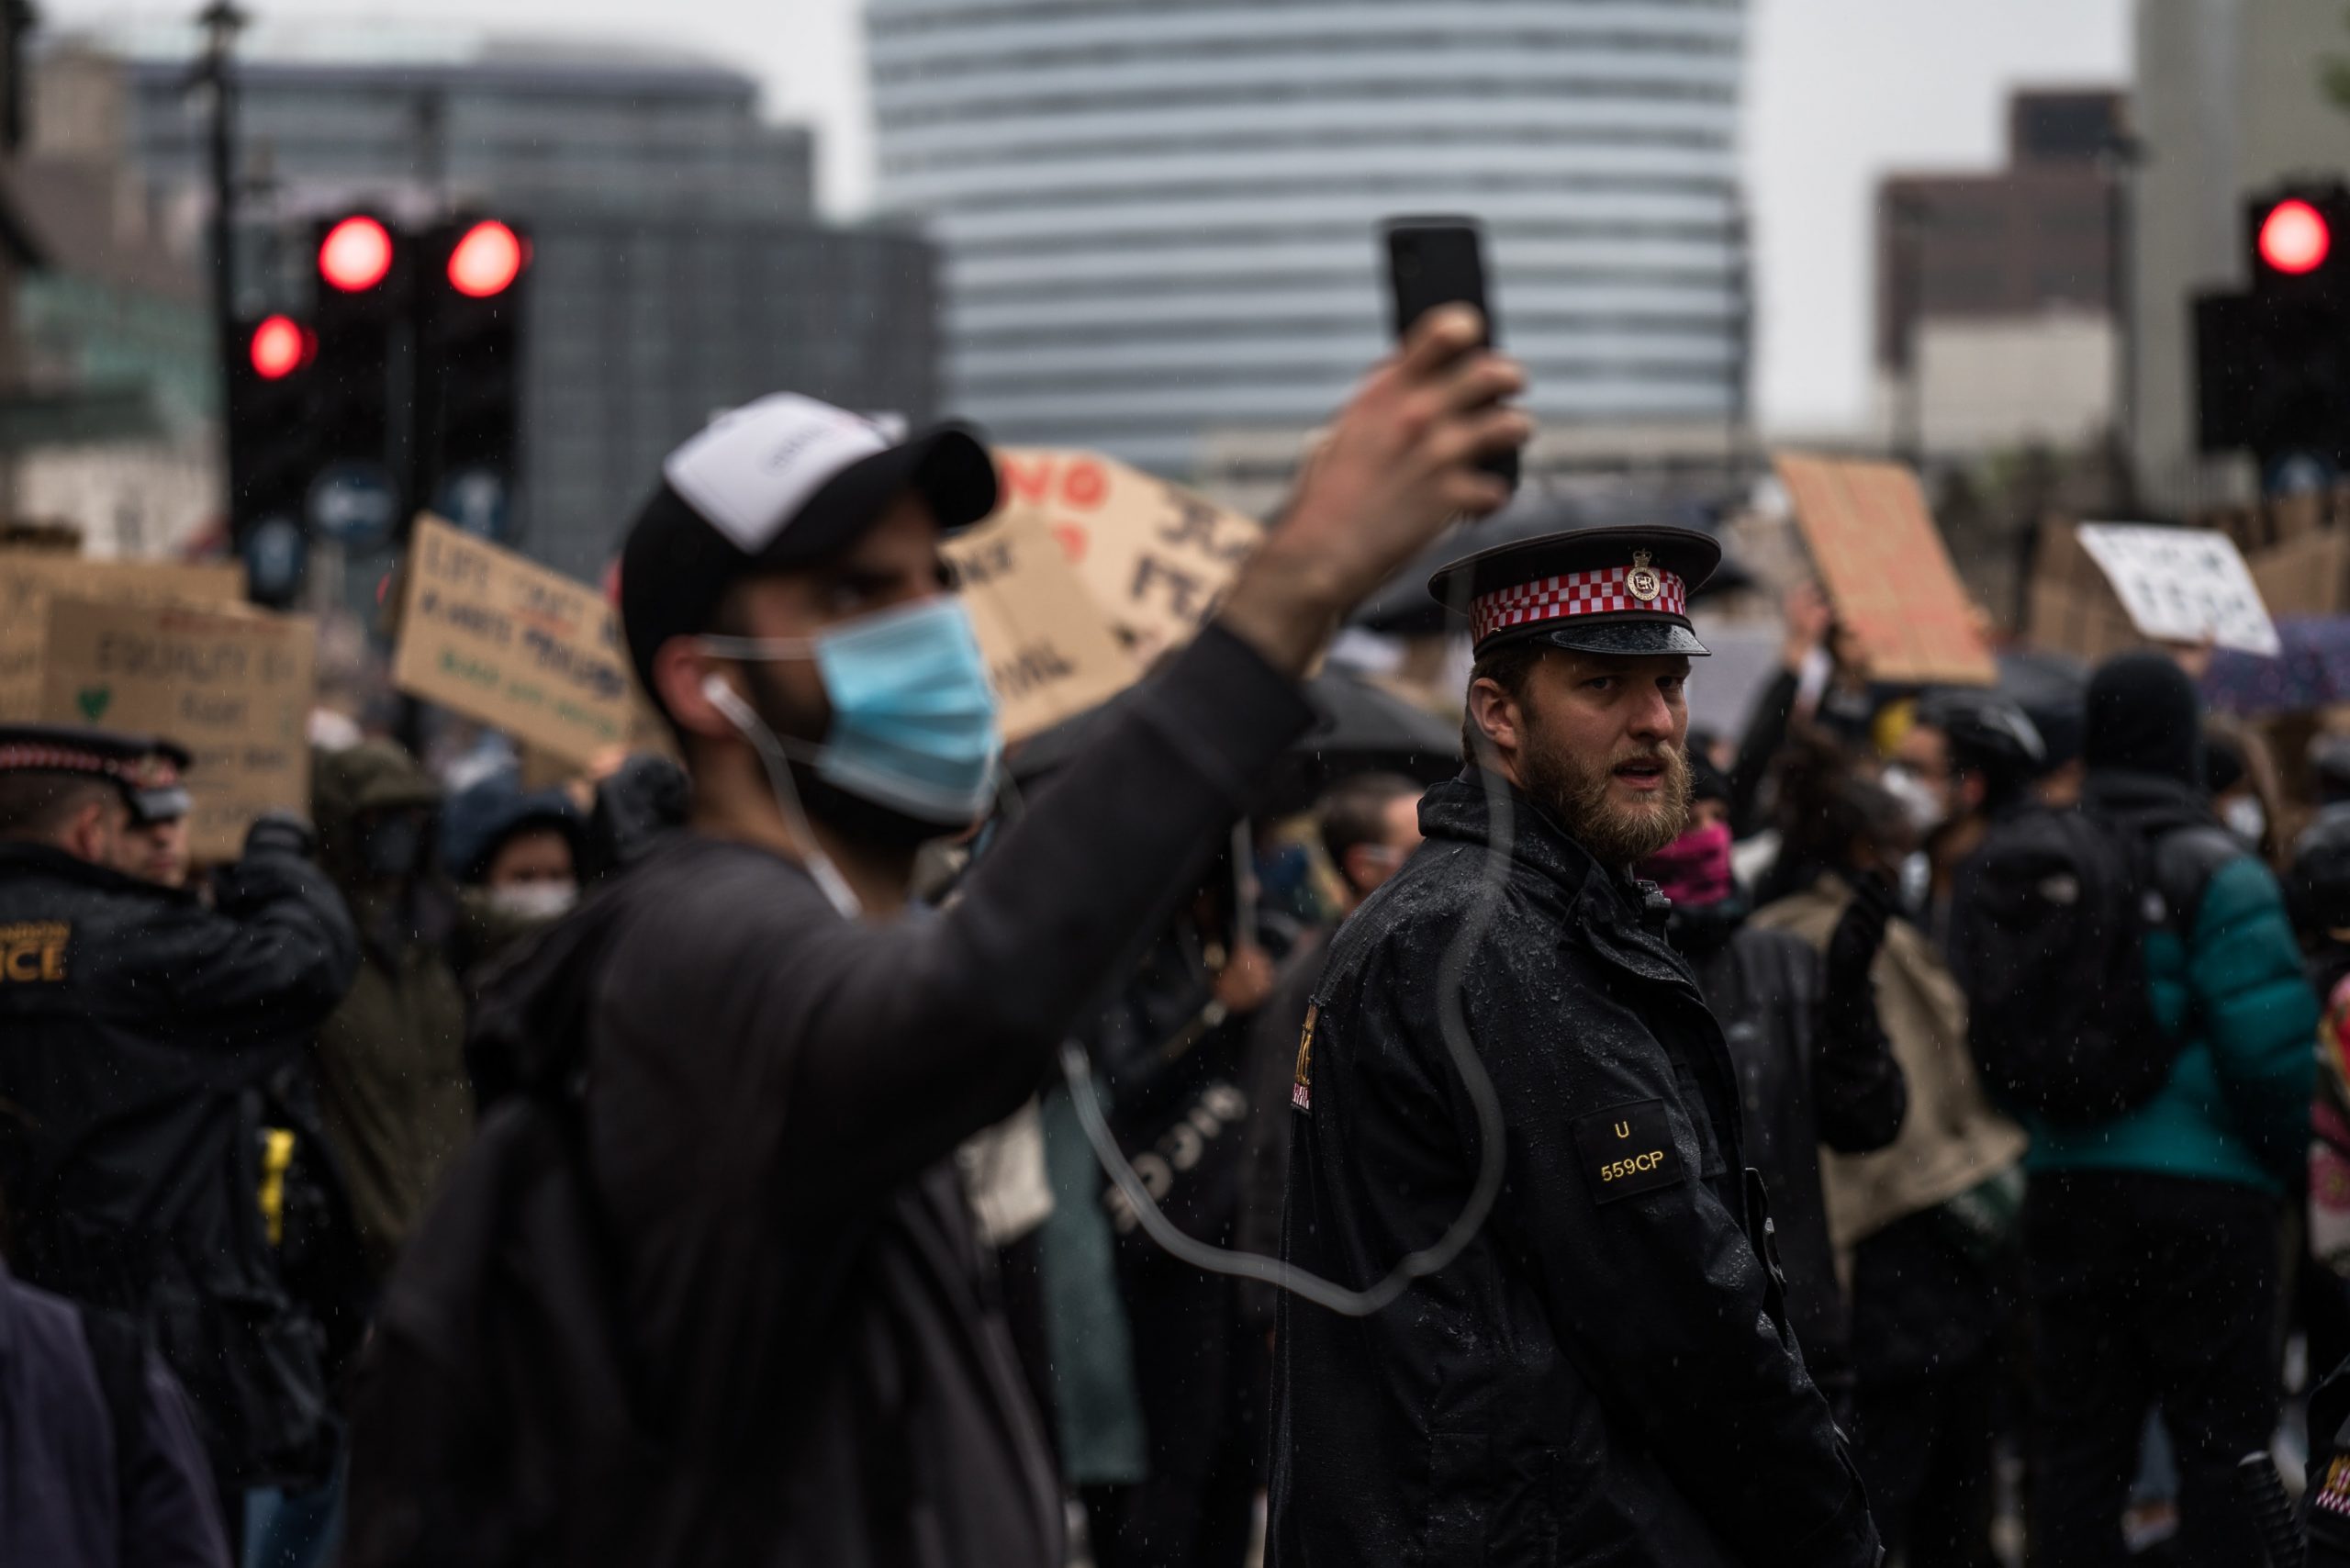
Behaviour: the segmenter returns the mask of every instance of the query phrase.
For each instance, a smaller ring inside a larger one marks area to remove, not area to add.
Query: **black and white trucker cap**
[[[995,510],[999,489],[992,458],[972,430],[948,423],[896,444],[875,421],[796,393],[770,395],[722,415],[666,457],[661,486],[638,514],[622,548],[618,596],[622,628],[637,677],[650,694],[653,656],[670,638],[702,633],[726,588],[739,577],[809,566],[845,549],[878,521],[892,500],[909,489],[922,495],[945,531],[961,531]]]

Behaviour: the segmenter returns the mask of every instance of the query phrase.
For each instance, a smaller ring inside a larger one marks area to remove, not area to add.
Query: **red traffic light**
[[[459,293],[474,298],[487,298],[501,293],[514,283],[527,262],[527,252],[521,240],[507,224],[487,218],[470,227],[451,252],[447,266],[448,282]]]
[[[305,366],[314,355],[316,345],[315,336],[303,326],[283,314],[267,317],[254,327],[249,343],[249,357],[254,372],[266,380],[281,380]]]
[[[319,273],[328,284],[346,293],[359,293],[381,284],[391,269],[394,241],[383,223],[369,216],[354,215],[333,225],[320,242],[318,257]]]
[[[2330,229],[2324,218],[2308,202],[2296,198],[2280,202],[2267,213],[2258,231],[2256,249],[2262,263],[2278,272],[2298,276],[2312,271],[2323,263],[2331,251]]]

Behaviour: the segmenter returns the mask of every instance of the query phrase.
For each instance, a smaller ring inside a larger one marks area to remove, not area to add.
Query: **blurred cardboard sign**
[[[2246,563],[2261,599],[2272,617],[2329,615],[2350,610],[2350,527],[2334,527],[2289,534],[2284,543],[2248,554]]]
[[[2065,653],[2093,664],[2118,653],[2143,647],[2146,641],[2124,610],[2109,582],[2079,541],[2076,526],[2066,521],[2043,527],[2027,594],[2025,629],[2028,640],[2040,648]]]
[[[275,808],[309,814],[308,721],[314,700],[315,625],[308,618],[276,615],[250,608],[138,605],[52,595],[47,604],[39,715],[43,721],[156,734],[178,742],[192,753],[190,849],[198,861],[227,860],[239,855],[246,829],[257,815]]]
[[[2281,642],[2241,552],[2227,535],[2217,531],[2085,522],[2076,529],[2082,545],[2103,573],[2138,632],[2155,641],[2192,644],[2210,639],[2218,645],[2269,656],[2281,654]]]
[[[600,594],[584,585],[428,516],[419,518],[404,563],[400,622],[392,670],[394,684],[410,695],[443,706],[584,767],[609,747],[639,745],[659,734],[637,689],[616,616]]]
[[[109,604],[156,605],[173,603],[229,605],[244,601],[244,569],[237,563],[188,564],[142,561],[95,561],[45,550],[0,550],[0,720],[30,721],[39,716],[43,701],[42,653],[45,645],[48,605],[58,595]]]
[[[1774,465],[1790,496],[1797,521],[1839,618],[1868,653],[1873,678],[1896,683],[1991,685],[1998,670],[1913,473],[1900,465],[1778,454]]]
[[[1069,562],[1052,530],[1034,513],[1015,512],[987,522],[945,546],[955,565],[1000,704],[1000,722],[1006,743],[1020,741],[1105,700],[1132,683],[1140,671],[1136,661],[1113,633],[1106,618]]]
[[[997,517],[1033,519],[1051,529],[1078,574],[1143,668],[1188,640],[1209,617],[1237,567],[1263,536],[1261,524],[1114,460],[1082,452],[1002,448],[996,454],[1004,498]]]

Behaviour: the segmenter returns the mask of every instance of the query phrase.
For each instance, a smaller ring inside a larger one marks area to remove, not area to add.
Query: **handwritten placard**
[[[50,722],[94,725],[166,736],[190,750],[190,850],[199,862],[230,859],[240,853],[246,830],[256,816],[274,808],[309,813],[307,719],[314,699],[315,626],[310,620],[249,609],[139,606],[51,595],[47,602],[39,718]]]
[[[1836,613],[1866,652],[1873,678],[1899,683],[1988,685],[1997,679],[1997,667],[1913,472],[1897,464],[1780,454],[1774,461]]]
[[[1017,742],[1109,699],[1137,677],[1138,665],[1113,633],[1102,613],[1041,518],[1021,515],[998,518],[947,543],[998,700],[1005,741]]]
[[[1084,452],[1001,448],[996,454],[1004,498],[997,518],[1035,520],[1049,529],[1116,633],[1145,667],[1193,635],[1209,618],[1236,571],[1262,538],[1262,525],[1188,491],[1110,458]]]
[[[2193,644],[2210,638],[2217,645],[2273,657],[2282,652],[2279,637],[2248,566],[2233,541],[2219,531],[2085,522],[2077,527],[2080,543],[2105,575],[2134,625],[2146,636],[2161,641]]]
[[[50,599],[62,595],[98,602],[141,605],[177,603],[218,605],[241,603],[245,587],[243,568],[235,563],[188,564],[142,561],[95,561],[48,551],[0,550],[0,720],[30,721],[39,717],[43,700],[42,660]]]
[[[617,619],[602,597],[582,584],[428,516],[418,519],[406,562],[401,616],[392,673],[399,689],[468,716],[584,767],[609,747],[648,743],[658,732],[636,689]]]

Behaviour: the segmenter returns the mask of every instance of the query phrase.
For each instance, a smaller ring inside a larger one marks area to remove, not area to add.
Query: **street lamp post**
[[[222,406],[225,417],[233,359],[240,350],[236,330],[234,256],[237,182],[234,151],[234,85],[231,66],[235,40],[250,18],[229,0],[213,0],[196,18],[205,33],[204,51],[191,77],[192,83],[209,88],[208,154],[212,200],[211,226],[213,311],[222,374]]]

